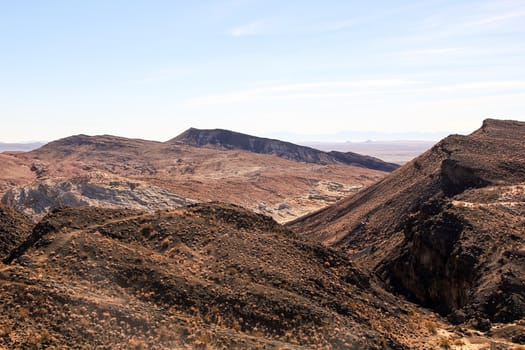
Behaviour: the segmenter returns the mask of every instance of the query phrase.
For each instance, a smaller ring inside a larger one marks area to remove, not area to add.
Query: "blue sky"
[[[191,126],[202,128],[225,128],[264,136],[295,134],[298,139],[306,140],[343,131],[410,132],[468,132],[478,128],[485,117],[525,120],[525,0],[450,1],[446,0],[396,1],[219,0],[215,1],[53,0],[0,0],[0,141],[50,140],[74,134],[109,134],[160,140],[167,140]]]

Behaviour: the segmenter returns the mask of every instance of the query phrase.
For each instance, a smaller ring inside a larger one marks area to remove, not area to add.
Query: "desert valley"
[[[0,2],[0,350],[80,349],[93,350],[525,350],[525,16],[525,0],[390,0],[386,1],[214,0],[188,1],[104,0],[29,0]]]
[[[76,135],[51,142],[31,151],[7,151],[0,154],[0,348],[11,349],[79,348],[124,349],[525,349],[525,122],[488,119],[471,135],[450,135],[402,166],[353,152],[327,151],[221,129],[205,130],[192,128],[166,142],[108,136]]]

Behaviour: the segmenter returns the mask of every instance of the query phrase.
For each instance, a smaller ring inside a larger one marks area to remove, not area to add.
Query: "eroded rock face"
[[[404,242],[378,266],[377,271],[395,290],[422,304],[430,307],[449,317],[455,323],[469,322],[478,328],[485,330],[490,328],[490,322],[510,322],[525,318],[525,256],[522,252],[525,248],[525,182],[519,182],[524,163],[517,161],[517,157],[502,145],[500,152],[493,155],[492,164],[479,161],[475,154],[469,155],[458,146],[442,163],[439,175],[442,192],[435,195],[434,199],[423,203],[419,209],[406,216],[400,227],[404,235]],[[512,139],[511,134],[505,142],[515,147],[522,139]],[[489,155],[480,153],[481,158]]]
[[[491,201],[481,200],[487,191],[504,192],[504,188],[492,187],[482,190],[471,190],[462,196],[463,201],[443,201],[437,213],[431,215],[423,210],[409,219],[404,225],[405,240],[401,249],[386,259],[377,269],[378,273],[396,290],[406,295],[413,300],[437,310],[443,314],[448,315],[451,321],[458,323],[467,321],[474,322],[485,319],[495,322],[509,322],[525,318],[525,219],[525,204],[522,196],[518,201],[498,200]]]
[[[462,221],[450,212],[442,212],[440,207],[434,208],[428,206],[418,215],[410,217],[404,225],[405,239],[407,243],[403,250],[394,257],[389,257],[378,269],[378,273],[396,290],[401,292],[421,304],[432,307],[443,313],[448,313],[452,310],[462,306],[466,303],[466,292],[473,280],[473,261],[468,254],[469,259],[456,249],[456,245],[460,237],[463,225]]]
[[[446,196],[452,196],[461,193],[469,188],[475,188],[484,187],[491,184],[488,180],[481,177],[476,174],[476,168],[475,168],[469,164],[449,158],[442,161],[440,177],[441,179],[441,185],[443,192]]]
[[[128,180],[116,177],[109,177],[105,175],[93,175],[76,177],[69,179],[46,179],[29,185],[11,189],[2,197],[2,203],[17,209],[36,219],[40,218],[54,209],[62,207],[92,206],[118,208],[124,208],[148,210],[160,208],[172,208],[184,206],[196,201],[178,196],[164,189],[137,181]]]

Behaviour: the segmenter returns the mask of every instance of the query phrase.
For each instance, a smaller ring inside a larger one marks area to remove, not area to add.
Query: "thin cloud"
[[[494,48],[486,47],[446,47],[442,48],[430,48],[410,50],[390,53],[387,53],[386,56],[409,58],[419,59],[418,58],[426,59],[430,57],[442,58],[445,57],[454,57],[490,55],[504,55],[521,54],[525,52],[525,49],[514,47],[492,47]]]
[[[486,81],[470,82],[440,87],[441,89],[448,90],[465,90],[469,91],[482,90],[518,90],[522,91],[525,87],[525,81],[517,80],[519,81]]]
[[[264,20],[258,20],[251,22],[234,28],[229,31],[229,34],[235,37],[251,36],[263,34],[265,31],[265,27],[266,21]]]
[[[399,79],[384,79],[382,80],[337,81],[332,81],[309,83],[280,85],[234,92],[225,94],[197,97],[188,101],[191,104],[207,105],[212,104],[228,104],[244,102],[248,100],[269,99],[285,99],[318,98],[345,97],[384,92],[386,90],[393,90],[413,85],[418,82]]]
[[[344,20],[325,23],[319,25],[313,28],[313,31],[322,32],[338,31],[350,28],[351,28],[367,22],[363,19],[347,19],[349,20]]]
[[[518,80],[514,81],[476,81],[457,84],[439,84],[433,85],[428,82],[398,79],[380,80],[338,81],[280,85],[262,88],[238,91],[224,94],[195,97],[186,102],[191,105],[219,105],[243,103],[248,101],[263,100],[308,99],[353,98],[374,98],[378,96],[395,95],[424,95],[430,97],[434,96],[438,93],[455,93],[462,92],[462,96],[484,94],[488,94],[496,96],[517,92],[522,92],[525,88],[525,81]]]
[[[510,28],[513,31],[521,31],[525,30],[523,26],[525,15],[525,7],[523,1],[519,2],[508,2],[506,3],[497,1],[495,2],[486,2],[474,7],[469,7],[468,12],[462,6],[446,8],[443,12],[432,15],[422,20],[419,27],[414,28],[416,33],[400,39],[411,41],[420,41],[429,42],[430,40],[443,39],[453,37],[470,37],[478,35],[485,35],[488,33],[496,33],[507,32]]]
[[[465,23],[466,26],[471,27],[492,25],[496,25],[508,23],[518,19],[525,16],[525,9],[517,12],[513,10],[505,13],[501,13],[493,15],[484,16],[470,21]]]
[[[439,56],[455,54],[460,53],[466,51],[466,48],[452,47],[450,48],[432,48],[412,50],[403,51],[399,52],[395,52],[387,55],[396,56],[413,56],[417,57],[426,56]]]

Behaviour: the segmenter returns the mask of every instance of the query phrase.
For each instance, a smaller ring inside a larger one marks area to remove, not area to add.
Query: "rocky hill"
[[[255,211],[270,215],[280,222],[288,221],[333,203],[382,178],[386,173],[361,167],[339,164],[322,165],[288,160],[272,155],[235,150],[223,150],[185,145],[124,138],[107,135],[97,136],[76,135],[55,141],[31,152],[0,155],[0,162],[5,166],[0,168],[0,195],[5,194],[4,202],[38,216],[63,203],[98,203],[105,206],[111,202],[109,197],[116,196],[120,206],[138,209],[146,208],[140,203],[149,203],[147,207],[152,208],[157,202],[162,207],[166,195],[203,201],[218,200],[237,204]],[[78,186],[79,180],[94,174],[98,174],[116,183],[142,184],[123,198],[126,188],[116,191],[109,182],[104,184],[97,180],[89,181],[91,185]],[[35,194],[38,200],[28,199]],[[98,189],[92,188],[96,182]]]
[[[199,204],[186,208],[149,213],[138,211],[87,207],[56,210],[37,225],[29,238],[16,248],[0,266],[0,348],[57,348],[174,349],[435,349],[441,346],[468,343],[468,338],[447,325],[440,317],[404,301],[382,290],[374,278],[363,273],[342,253],[298,238],[269,218],[234,206],[222,204]],[[490,339],[478,334],[477,345],[488,346]],[[494,340],[502,348],[510,343],[505,340]]]
[[[280,157],[291,160],[309,163],[322,164],[343,164],[359,166],[371,169],[385,171],[392,171],[400,167],[396,164],[383,162],[379,159],[372,157],[350,152],[340,152],[336,151],[326,152],[312,148],[278,140],[258,137],[222,129],[204,130],[190,128],[178,136],[167,142],[178,144],[184,144],[194,146],[209,146],[227,149],[235,149],[264,154],[274,154]]]
[[[490,120],[485,121],[480,129],[468,136],[453,135],[446,138],[424,154],[369,188],[333,206],[298,220],[290,225],[295,232],[347,251],[352,260],[377,273],[392,290],[405,295],[412,300],[447,315],[453,322],[473,324],[481,329],[490,329],[490,322],[509,322],[525,318],[525,191],[525,122]]]

